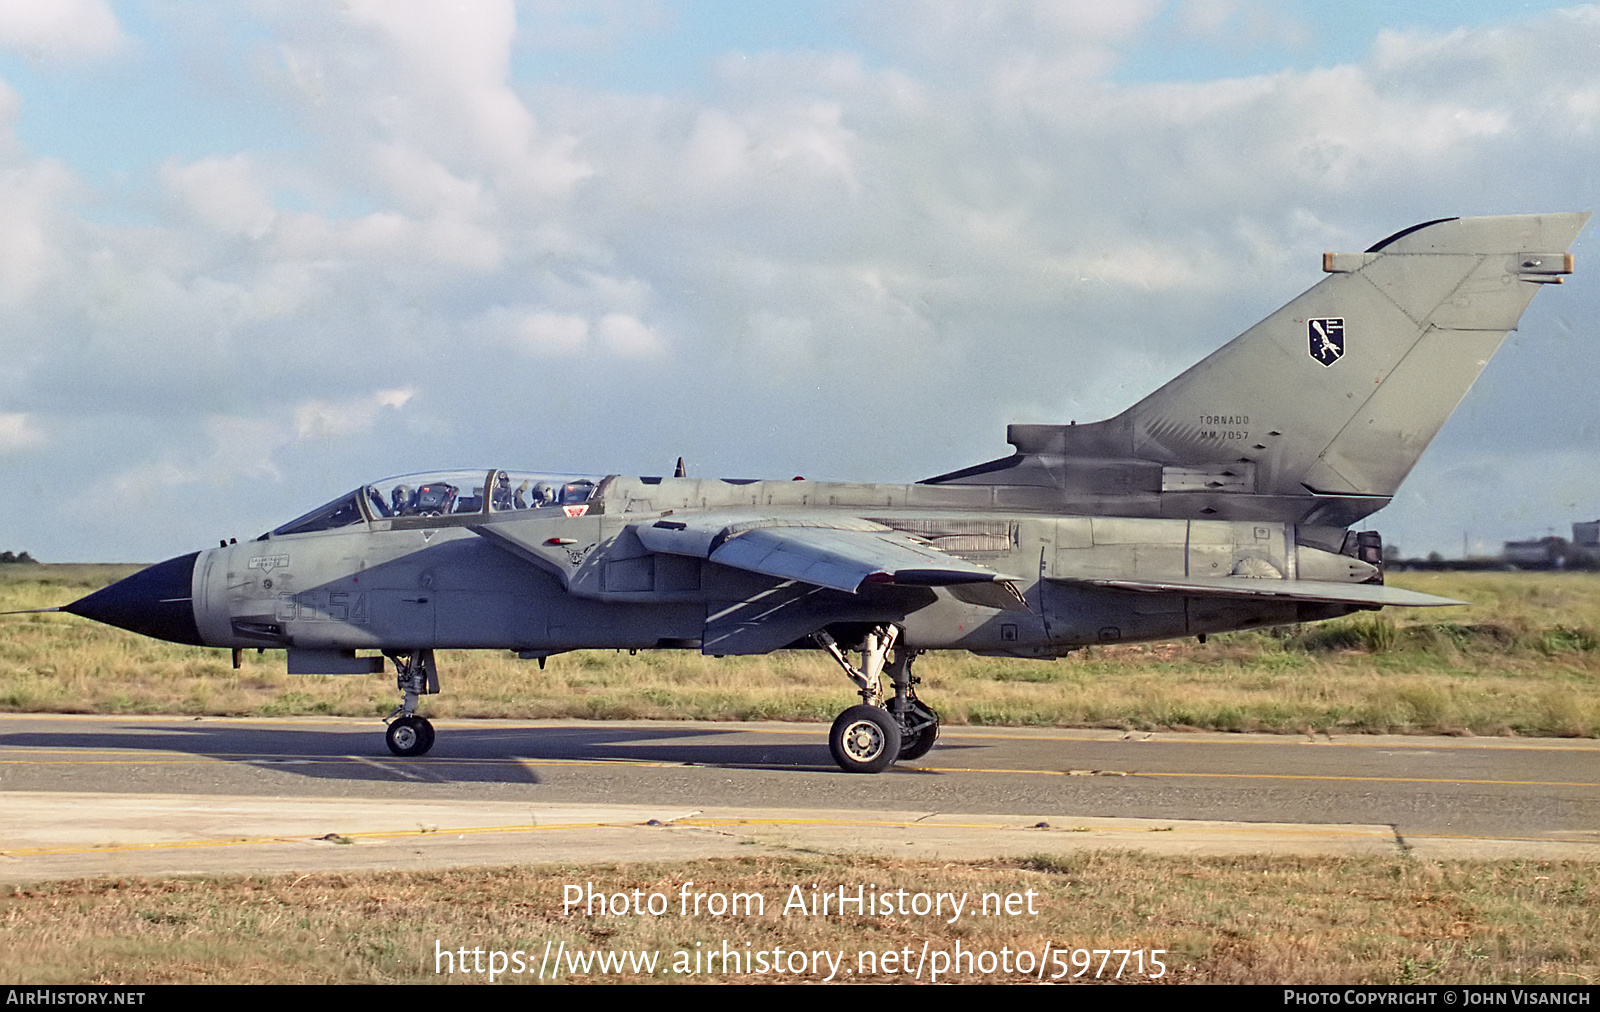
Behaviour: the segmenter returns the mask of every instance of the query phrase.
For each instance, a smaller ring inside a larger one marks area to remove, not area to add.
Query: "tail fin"
[[[1391,497],[1543,284],[1556,283],[1573,268],[1568,248],[1589,218],[1587,212],[1437,220],[1402,231],[1361,253],[1326,253],[1323,281],[1115,418],[1085,426],[1011,425],[1007,435],[1021,456],[1046,455],[1066,463],[1078,459],[1147,461],[1163,465],[1163,491],[1227,491],[1270,495]],[[993,465],[981,465],[943,478],[998,481]]]

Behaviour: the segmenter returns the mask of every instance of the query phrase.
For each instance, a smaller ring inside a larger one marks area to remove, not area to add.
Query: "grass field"
[[[1600,573],[1440,573],[1396,575],[1398,586],[1474,602],[1469,608],[1387,609],[1321,624],[1160,644],[1094,647],[1056,661],[1008,660],[932,653],[917,661],[922,694],[949,723],[1295,732],[1588,736],[1600,735]],[[0,618],[0,711],[254,715],[387,713],[399,700],[390,677],[288,676],[282,652],[247,653],[242,670],[232,670],[227,652],[165,644],[64,614]],[[434,716],[830,720],[853,696],[839,669],[818,653],[784,653],[758,658],[710,658],[691,651],[625,653],[588,651],[551,657],[546,671],[506,653],[446,651],[439,658],[443,693],[426,701],[424,711]],[[46,607],[71,601],[138,567],[0,566],[0,610]]]
[[[548,950],[568,952],[561,980],[818,980],[839,965],[835,980],[907,981],[920,963],[924,982],[939,965],[922,954],[968,952],[971,965],[945,962],[945,981],[1057,979],[1147,981],[1156,966],[1083,950],[1136,950],[1163,965],[1159,983],[1530,983],[1591,985],[1600,979],[1600,864],[1538,862],[1419,862],[1408,859],[1177,858],[1105,853],[1017,862],[919,863],[881,859],[804,857],[690,862],[669,866],[519,868],[398,874],[317,874],[252,878],[77,881],[20,888],[0,899],[0,962],[12,979],[37,984],[437,982],[438,950],[523,951],[527,974],[502,973],[499,982],[527,982]],[[794,884],[809,889],[964,893],[976,909],[982,894],[1033,896],[1035,916],[1020,901],[1011,915],[944,917],[878,911],[810,916],[782,912]],[[602,893],[660,892],[666,915],[587,916],[582,909],[563,912],[564,885],[591,883]],[[702,893],[760,893],[766,902],[761,916],[678,916],[683,882]],[[820,971],[762,975],[744,955],[776,949],[840,954]],[[585,953],[658,953],[656,972],[582,970]],[[692,955],[724,948],[742,956],[730,970],[692,963]],[[486,982],[476,971],[453,982]],[[885,973],[884,953],[902,953]]]

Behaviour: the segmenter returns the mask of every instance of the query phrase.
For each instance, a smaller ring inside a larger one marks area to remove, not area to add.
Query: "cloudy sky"
[[[1004,425],[1110,416],[1318,280],[1323,250],[1363,248],[1403,226],[1435,217],[1600,208],[1600,8],[1521,3],[1012,2],[751,3],[627,0],[352,0],[336,3],[0,0],[0,546],[51,561],[155,560],[270,528],[357,484],[389,474],[472,465],[594,473],[666,473],[681,453],[697,475],[912,480],[1005,454]],[[1391,506],[1371,522],[1407,553],[1490,547],[1600,516],[1600,241],[1579,238],[1577,278],[1541,296]]]

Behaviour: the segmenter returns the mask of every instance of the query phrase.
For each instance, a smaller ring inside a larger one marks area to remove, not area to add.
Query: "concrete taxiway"
[[[876,777],[842,774],[831,764],[824,725],[690,722],[446,721],[430,756],[400,761],[385,751],[377,721],[335,718],[261,719],[10,715],[0,719],[0,882],[84,875],[411,868],[526,862],[650,861],[805,850],[871,852],[911,858],[965,859],[1107,848],[1179,853],[1395,854],[1600,859],[1600,742],[1580,740],[1123,733],[1091,730],[948,728],[929,756]]]

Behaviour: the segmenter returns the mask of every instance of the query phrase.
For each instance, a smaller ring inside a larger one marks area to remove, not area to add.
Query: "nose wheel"
[[[433,726],[426,718],[414,715],[401,717],[391,722],[386,730],[386,743],[392,753],[401,757],[410,757],[422,755],[428,752],[434,743],[435,733]]]

